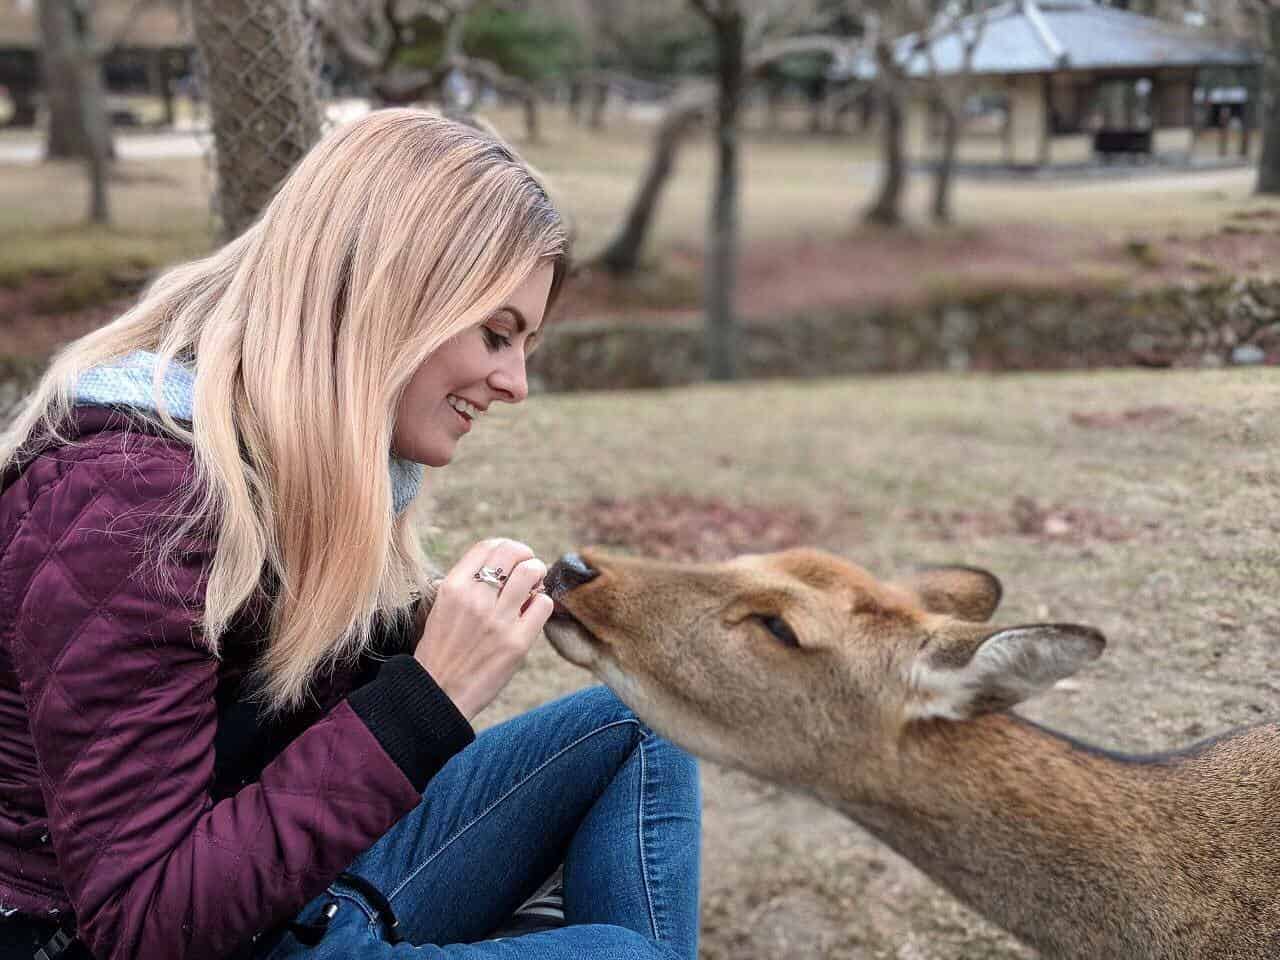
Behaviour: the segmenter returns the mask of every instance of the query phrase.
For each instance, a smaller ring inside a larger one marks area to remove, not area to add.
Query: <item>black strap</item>
[[[338,911],[338,903],[330,902],[323,908],[319,917],[311,923],[290,922],[286,924],[287,928],[302,945],[313,947],[319,944],[327,932],[328,926]]]
[[[75,937],[60,928],[54,934],[44,945],[35,952],[32,960],[57,960],[70,950],[75,944]]]
[[[398,930],[398,920],[388,900],[372,883],[357,875],[347,872],[342,872],[337,879],[358,891],[375,910],[384,924],[386,938],[390,944],[394,945],[404,941]]]

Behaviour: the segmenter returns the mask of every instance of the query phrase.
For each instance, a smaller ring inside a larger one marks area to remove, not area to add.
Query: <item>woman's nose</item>
[[[528,389],[525,358],[522,353],[514,359],[496,369],[490,379],[491,386],[502,395],[503,401],[511,403],[519,403],[526,399],[528,394]]]

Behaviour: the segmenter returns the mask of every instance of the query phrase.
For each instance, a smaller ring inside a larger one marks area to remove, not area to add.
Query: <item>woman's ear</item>
[[[943,614],[965,621],[979,623],[989,620],[1001,601],[1003,590],[1001,583],[994,575],[984,569],[955,565],[922,566],[913,574],[894,583],[909,591],[926,611],[937,614]]]

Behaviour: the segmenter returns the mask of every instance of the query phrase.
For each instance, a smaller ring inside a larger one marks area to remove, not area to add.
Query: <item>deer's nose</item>
[[[590,566],[579,554],[570,552],[563,555],[552,565],[544,580],[547,590],[553,599],[557,599],[569,591],[585,584],[599,576],[599,572]]]

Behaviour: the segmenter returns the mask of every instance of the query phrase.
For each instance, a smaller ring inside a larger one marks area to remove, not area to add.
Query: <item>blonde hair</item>
[[[74,386],[82,372],[140,349],[158,352],[156,395],[162,427],[193,446],[196,485],[177,528],[163,538],[158,556],[175,554],[182,539],[206,523],[216,542],[203,609],[203,641],[215,656],[233,618],[265,583],[271,586],[270,640],[258,666],[259,696],[272,710],[299,706],[318,671],[368,648],[377,615],[404,610],[426,580],[427,562],[406,516],[394,517],[388,460],[398,397],[418,366],[447,340],[490,316],[527,277],[550,258],[555,268],[551,297],[557,294],[567,266],[568,242],[562,220],[531,170],[503,143],[480,130],[415,109],[378,110],[327,135],[302,159],[254,226],[207,258],[171,269],[124,316],[64,347],[0,443],[0,466],[7,465],[37,436],[58,436],[73,403]],[[194,417],[189,431],[164,409],[158,383],[165,364],[174,359],[195,366]]]

